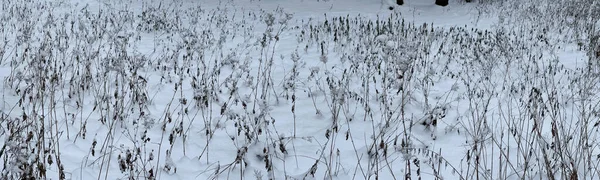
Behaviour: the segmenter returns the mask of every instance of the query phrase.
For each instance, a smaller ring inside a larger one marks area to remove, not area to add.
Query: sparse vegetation
[[[176,2],[162,4],[142,3],[139,12],[128,8],[134,1],[120,8],[108,1],[97,9],[73,5],[64,1],[8,1],[3,3],[0,16],[0,72],[4,79],[0,112],[0,179],[164,179],[172,178],[223,179],[512,179],[596,179],[600,177],[600,147],[598,143],[600,119],[600,27],[600,3],[592,0],[572,0],[540,5],[543,0],[530,0],[526,2],[482,1],[476,6],[482,19],[491,14],[498,17],[498,24],[489,29],[466,26],[439,26],[429,23],[419,24],[403,19],[402,14],[392,12],[384,17],[324,15],[314,19],[298,18],[284,9],[254,11],[222,4],[213,9]],[[565,52],[579,56],[564,56]]]

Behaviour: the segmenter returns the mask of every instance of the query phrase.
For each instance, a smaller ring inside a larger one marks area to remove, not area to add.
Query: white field
[[[276,179],[446,179],[600,179],[599,158],[600,76],[593,51],[600,53],[600,42],[592,41],[600,23],[594,16],[595,9],[600,12],[600,3],[590,0],[559,1],[550,5],[543,0],[473,3],[451,0],[448,7],[435,6],[434,1],[405,0],[405,5],[397,6],[390,0],[279,0],[73,0],[11,1],[3,0],[0,15],[0,77],[2,81],[0,108],[0,179]]]

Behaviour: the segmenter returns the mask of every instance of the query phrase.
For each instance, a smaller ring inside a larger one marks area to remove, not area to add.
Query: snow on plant
[[[502,15],[500,26],[485,30],[472,27],[442,27],[405,21],[399,13],[384,17],[342,16],[324,15],[321,20],[297,18],[283,9],[250,11],[224,5],[214,9],[184,6],[180,3],[155,5],[144,3],[139,11],[116,8],[93,9],[86,6],[58,12],[61,3],[21,1],[4,3],[1,11],[0,66],[11,69],[5,79],[0,122],[2,179],[77,179],[93,177],[100,179],[160,179],[192,174],[200,179],[246,178],[291,179],[320,178],[397,179],[406,178],[512,179],[554,178],[570,179],[598,177],[598,87],[597,63],[600,49],[596,16],[599,3],[587,0],[567,1],[545,6],[533,6],[532,1],[524,4],[490,2],[479,7],[495,5],[513,8],[514,16]],[[587,66],[572,67],[557,54],[570,43],[577,45],[586,55]],[[438,146],[442,142],[457,139],[461,146]],[[549,18],[549,12],[563,18]]]

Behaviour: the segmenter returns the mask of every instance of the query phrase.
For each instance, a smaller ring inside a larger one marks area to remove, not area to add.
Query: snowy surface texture
[[[468,3],[462,0],[450,0],[448,7],[436,6],[433,0],[408,0],[400,7],[391,0],[29,0],[12,1],[3,0],[0,12],[0,93],[0,179],[274,179],[571,179],[600,179],[600,131],[600,2],[593,0],[474,0]]]

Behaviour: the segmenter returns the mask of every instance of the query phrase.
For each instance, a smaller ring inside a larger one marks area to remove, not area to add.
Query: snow
[[[464,47],[453,46],[463,41],[485,39],[486,33],[498,33],[503,26],[496,14],[484,14],[479,4],[450,1],[450,6],[440,7],[428,1],[406,0],[404,6],[397,6],[390,0],[195,0],[139,1],[48,0],[53,6],[31,13],[42,21],[51,15],[66,24],[52,25],[35,24],[29,46],[16,44],[17,31],[3,33],[12,52],[0,57],[0,77],[3,81],[2,91],[0,142],[10,148],[14,142],[25,143],[31,150],[8,149],[2,159],[20,159],[10,164],[0,164],[4,174],[14,178],[21,170],[8,171],[10,167],[42,157],[48,179],[59,179],[61,170],[56,163],[60,158],[66,179],[230,179],[376,179],[400,179],[404,176],[447,179],[475,178],[472,154],[481,153],[482,161],[479,170],[484,178],[520,179],[521,168],[519,163],[530,146],[535,150],[533,130],[540,128],[540,136],[551,140],[554,121],[519,121],[511,119],[527,119],[527,110],[554,103],[564,104],[558,117],[564,124],[577,120],[579,108],[574,99],[579,98],[575,87],[589,86],[591,105],[598,97],[593,80],[573,84],[572,77],[582,77],[588,57],[577,45],[569,42],[541,47],[540,41],[523,39],[534,35],[493,34],[489,36],[506,36],[506,49],[494,49],[496,41]],[[355,23],[379,20],[384,23],[398,21],[413,29],[405,38],[391,33],[366,32],[357,35],[358,26],[353,23],[347,38],[343,36],[343,18]],[[134,26],[149,7],[166,9],[165,21],[150,26],[163,23],[165,29],[145,31]],[[44,52],[44,37],[56,40],[61,32],[69,34],[67,53],[60,52],[56,47]],[[14,140],[12,133],[25,136],[30,131],[47,151],[36,149],[35,142]],[[520,142],[513,136],[530,137],[524,148],[513,145]],[[335,35],[326,31],[325,22],[339,26]],[[550,66],[561,67],[553,77],[545,74]],[[57,62],[44,64],[51,67],[36,67],[45,59]],[[523,178],[546,177],[543,171]],[[533,96],[535,90],[548,86],[540,96]],[[517,169],[497,168],[498,164],[516,166]],[[14,19],[3,24],[27,25]],[[42,57],[20,60],[24,54]],[[497,163],[496,159],[511,159],[510,163]],[[59,84],[53,85],[52,75],[57,75]],[[520,134],[508,137],[517,127]],[[11,3],[29,6],[35,2]],[[598,147],[593,147],[589,154],[598,153]],[[471,34],[455,39],[461,32]],[[114,19],[124,24],[111,25]],[[27,48],[35,53],[24,53]],[[108,33],[99,38],[94,35]]]

